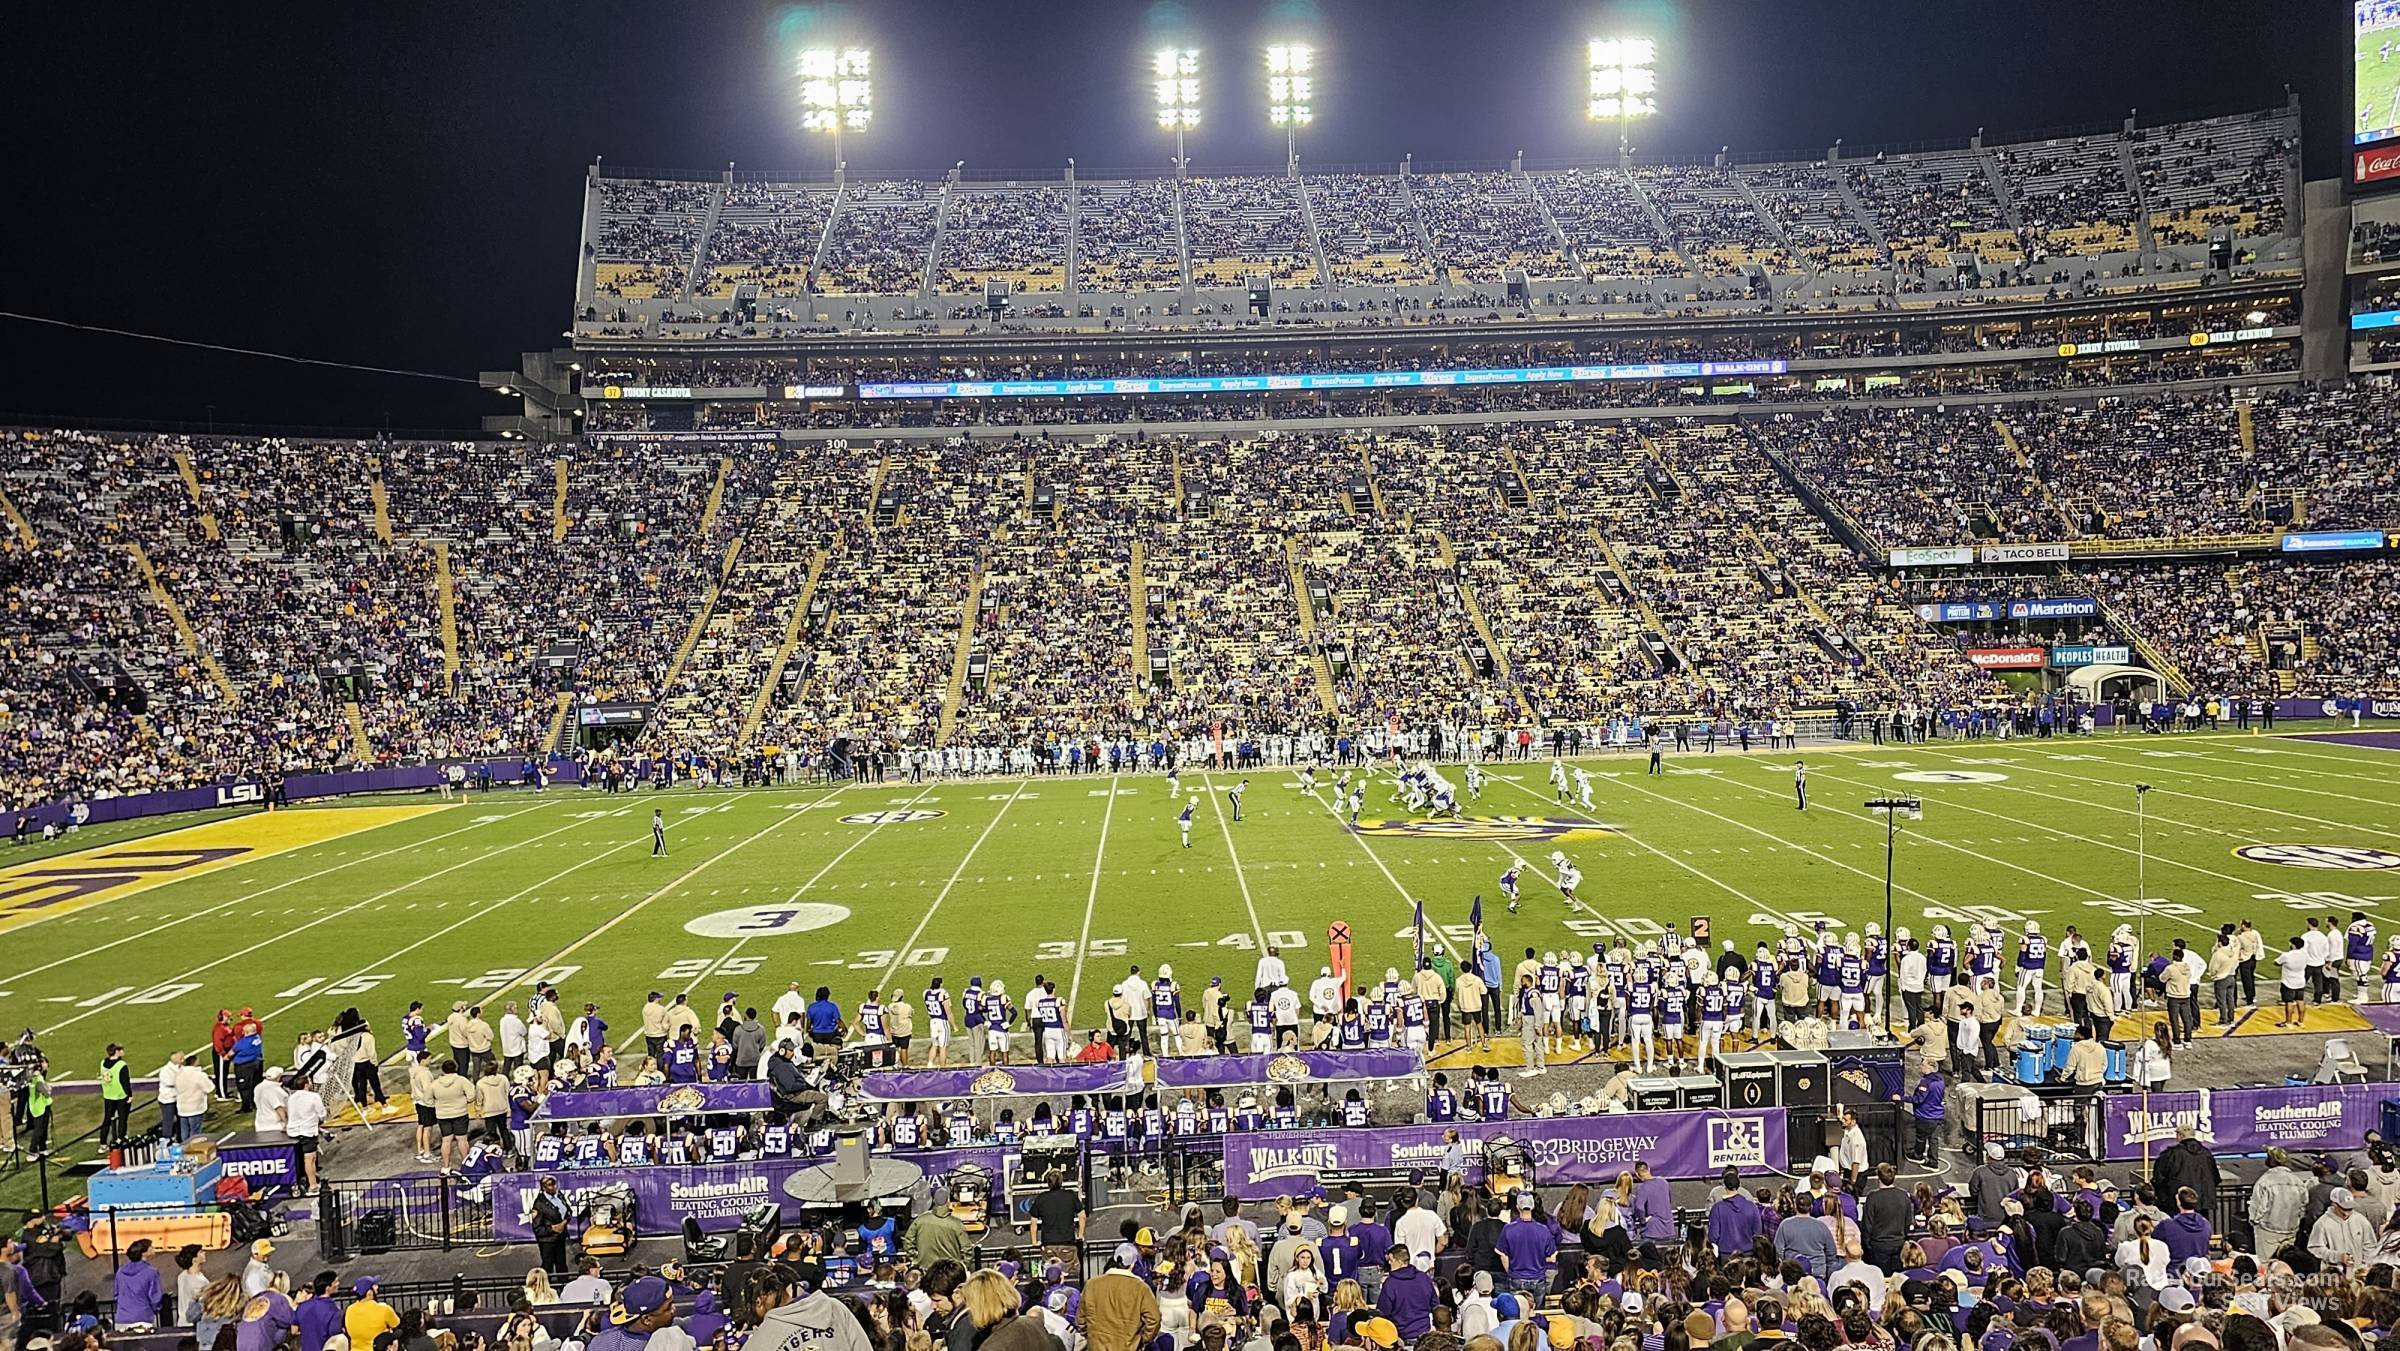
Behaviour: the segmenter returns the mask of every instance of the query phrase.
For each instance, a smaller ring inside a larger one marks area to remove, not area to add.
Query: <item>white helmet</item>
[[[1795,938],[1799,937],[1799,930],[1797,925],[1792,923],[1786,923],[1783,930],[1783,936],[1786,938]]]
[[[1935,923],[1932,928],[1932,937],[1937,940],[1948,940],[1951,936],[1948,926],[1942,923]]]
[[[1581,967],[1583,963],[1583,955],[1578,951],[1570,949],[1565,953],[1564,960],[1569,967]]]
[[[1552,863],[1563,864],[1567,862],[1567,856],[1561,851],[1554,851],[1550,856]]]
[[[1558,954],[1554,951],[1545,951],[1543,958],[1543,963],[1553,965],[1557,963],[1558,959]]]
[[[1771,955],[1769,946],[1766,942],[1762,941],[1757,944],[1755,951],[1755,958],[1763,962],[1770,959]]]
[[[1880,936],[1882,931],[1879,922],[1870,920],[1865,927],[1865,931],[1868,936]]]
[[[1843,945],[1846,951],[1854,955],[1858,953],[1861,946],[1860,937],[1856,932],[1844,934]]]
[[[1896,942],[1906,942],[1913,941],[1913,934],[1910,928],[1906,926],[1897,926],[1894,931],[1893,937]]]
[[[1703,967],[1700,972],[1698,979],[1701,985],[1714,985],[1718,983],[1719,978],[1716,972],[1711,968]]]
[[[1656,941],[1651,939],[1645,939],[1639,948],[1639,954],[1645,958],[1656,955],[1658,951],[1658,945]]]
[[[1396,967],[1387,966],[1385,980],[1388,982],[1398,982],[1399,976]]]
[[[1171,965],[1166,963],[1161,963],[1158,969],[1158,978],[1163,979],[1172,979],[1173,973]]]
[[[2125,940],[2132,939],[2135,935],[2135,928],[2129,924],[2119,924],[2113,932],[2112,939],[2117,940]]]
[[[1968,934],[1970,943],[1979,944],[1985,942],[1988,936],[1985,927],[1979,923],[1974,923],[1969,926]]]
[[[2037,934],[2041,932],[2041,926],[2038,919],[2027,919],[2024,931],[2028,934]]]
[[[990,986],[991,993],[997,995],[1006,993],[1006,986],[1003,980],[995,979]]]

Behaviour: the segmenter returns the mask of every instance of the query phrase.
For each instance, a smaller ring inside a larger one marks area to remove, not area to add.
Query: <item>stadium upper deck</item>
[[[1426,172],[1328,172],[1014,180],[747,176],[588,176],[574,331],[579,342],[796,339],[865,327],[946,331],[991,322],[987,287],[1008,293],[1007,323],[1032,328],[1187,326],[1240,318],[1259,278],[1272,285],[1274,312],[1373,323],[1509,304],[1512,281],[1525,287],[1512,309],[1716,305],[1733,312],[1929,304],[1966,292],[2043,294],[2063,286],[2200,269],[2214,240],[2231,243],[2242,268],[2271,271],[2298,267],[2298,110],[2288,106],[2217,119],[1923,152],[1790,163],[1644,164]]]

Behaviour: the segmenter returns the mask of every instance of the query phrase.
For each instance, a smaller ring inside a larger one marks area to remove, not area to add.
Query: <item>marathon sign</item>
[[[1971,648],[1965,650],[1964,655],[1971,664],[1982,670],[2039,670],[2045,666],[2048,654],[2043,647],[2023,647]]]
[[[2054,645],[2050,652],[2049,666],[2058,669],[2073,669],[2096,665],[2130,664],[2132,657],[2130,647],[2123,645],[2062,645]]]
[[[2011,601],[2007,606],[2007,617],[2013,620],[2041,620],[2092,616],[2099,612],[2096,599],[2087,598],[2042,598]]]
[[[1755,1111],[1686,1111],[1609,1114],[1428,1125],[1236,1134],[1223,1137],[1225,1193],[1312,1193],[1322,1190],[1321,1177],[1329,1171],[1438,1171],[1442,1166],[1446,1130],[1456,1129],[1467,1146],[1468,1179],[1481,1179],[1480,1144],[1501,1137],[1523,1146],[1533,1158],[1539,1180],[1546,1184],[1607,1183],[1642,1161],[1666,1179],[1714,1177],[1730,1166],[1747,1174],[1784,1171],[1788,1161],[1787,1120],[1781,1108]]]
[[[1951,547],[1912,547],[1890,549],[1888,556],[1889,567],[1940,566],[1956,566],[1970,564],[1974,561],[1974,549],[1966,546]]]
[[[2191,1128],[2199,1142],[2219,1154],[2258,1154],[2269,1148],[2345,1151],[2362,1147],[2368,1130],[2377,1128],[2380,1105],[2392,1087],[2387,1084],[2334,1084],[2239,1090],[2203,1090],[2147,1094],[2109,1094],[2103,1100],[2105,1133],[2101,1157],[2109,1161],[2140,1159],[2175,1140],[2180,1129]]]
[[[1981,546],[1980,561],[1987,563],[2011,563],[2063,561],[2069,558],[2070,548],[2066,543],[2030,543],[2026,544],[1998,544]]]

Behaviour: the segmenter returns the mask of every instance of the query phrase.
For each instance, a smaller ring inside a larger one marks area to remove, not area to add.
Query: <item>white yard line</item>
[[[1019,781],[1016,787],[979,834],[950,876],[937,893],[905,943],[894,949],[891,963],[885,967],[875,983],[875,989],[887,987],[896,971],[902,966],[928,928],[934,916],[959,881],[971,860],[1025,791],[1028,781]]]
[[[220,904],[178,915],[106,943],[81,949],[69,955],[30,969],[0,978],[0,987],[6,987],[24,979],[155,935],[162,931],[233,908],[287,888],[362,864],[374,862],[398,854],[426,848],[441,840],[501,822],[480,821],[417,841],[372,853],[257,889]],[[171,888],[163,887],[137,895],[155,897]],[[508,814],[507,819],[534,808],[521,808]],[[387,825],[406,824],[405,819]],[[9,930],[13,933],[31,925]]]
[[[1066,1004],[1066,1023],[1069,1028],[1076,1026],[1074,1014],[1085,964],[1105,853],[1120,778],[1112,774],[1109,784],[1109,794],[1094,860],[1093,870],[1080,930],[1075,963]],[[1236,875],[1241,875],[1237,866]]]
[[[2400,838],[2399,831],[2327,819],[2212,794],[2189,793],[2155,784],[2152,790],[2162,795],[2230,805],[2330,828],[2356,831],[2391,838]],[[2134,772],[2146,780],[2168,773],[2251,788],[2262,786],[2260,781],[2180,767],[2169,756],[2137,763],[2110,757],[2102,761],[2120,770]],[[2364,797],[2357,794],[2282,784],[2269,784],[2273,791],[2328,797],[2344,802],[2363,803],[2400,809],[2400,803]],[[2011,761],[2031,771],[2073,778],[2077,776]],[[2332,777],[2332,771],[2309,771]]]
[[[470,867],[559,834],[593,824],[586,820],[578,820],[492,851],[479,854],[437,870],[414,877],[354,903],[290,927],[277,930],[261,941],[188,969],[153,985],[178,983],[245,956],[289,941],[293,936],[460,869]],[[124,1005],[124,1000],[106,1002],[41,1030],[47,1034]]]
[[[1219,824],[1227,846],[1233,872],[1252,926],[1253,935],[1257,943],[1257,952],[1263,957],[1267,947],[1265,933],[1234,842],[1229,821],[1218,802],[1212,774],[1203,772],[1204,792],[1211,803],[1212,813]]]

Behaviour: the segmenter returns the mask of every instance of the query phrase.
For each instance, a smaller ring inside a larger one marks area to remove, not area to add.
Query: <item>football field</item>
[[[928,977],[1002,979],[1019,995],[1036,976],[1053,979],[1087,1030],[1129,964],[1170,964],[1191,998],[1214,975],[1245,996],[1260,947],[1279,947],[1300,984],[1324,961],[1328,925],[1349,924],[1361,974],[1409,964],[1417,903],[1423,902],[1428,946],[1466,952],[1471,898],[1484,897],[1486,930],[1504,955],[1654,935],[1700,916],[1745,948],[1789,924],[1861,928],[1884,913],[1885,825],[1863,802],[1890,793],[1922,796],[1923,819],[1903,823],[1895,857],[1897,923],[2077,926],[2099,946],[2119,919],[2140,919],[2154,951],[2178,935],[2202,944],[2218,921],[2251,916],[2277,951],[2306,919],[2368,911],[2386,934],[2400,933],[2400,751],[2336,740],[2226,734],[1805,749],[1811,805],[1795,806],[1791,752],[1670,753],[1658,777],[1634,754],[1588,758],[1594,806],[1557,802],[1543,762],[1504,762],[1458,822],[1410,819],[1379,780],[1355,831],[1290,771],[1254,771],[1239,823],[1225,795],[1239,775],[1188,773],[1193,846],[1181,848],[1165,778],[1155,774],[602,795],[570,789],[256,813],[53,854],[0,867],[0,1025],[33,1028],[63,1079],[89,1079],[107,1041],[122,1041],[144,1075],[172,1048],[201,1046],[217,1008],[249,1006],[267,1021],[271,1061],[285,1058],[296,1033],[357,1005],[393,1050],[406,1001],[502,1003],[549,978],[573,1005],[597,1000],[618,1039],[635,1035],[647,991],[687,991],[709,1017],[727,990],[764,1009],[789,981],[829,985],[847,1008],[870,986],[921,994]],[[1565,851],[1585,872],[1580,905],[1569,906],[1549,881],[1551,852]],[[1521,911],[1506,913],[1495,883],[1512,858],[1526,860]],[[656,806],[670,823],[668,855],[653,858],[648,819]],[[2135,782],[2155,785],[2137,812]]]

